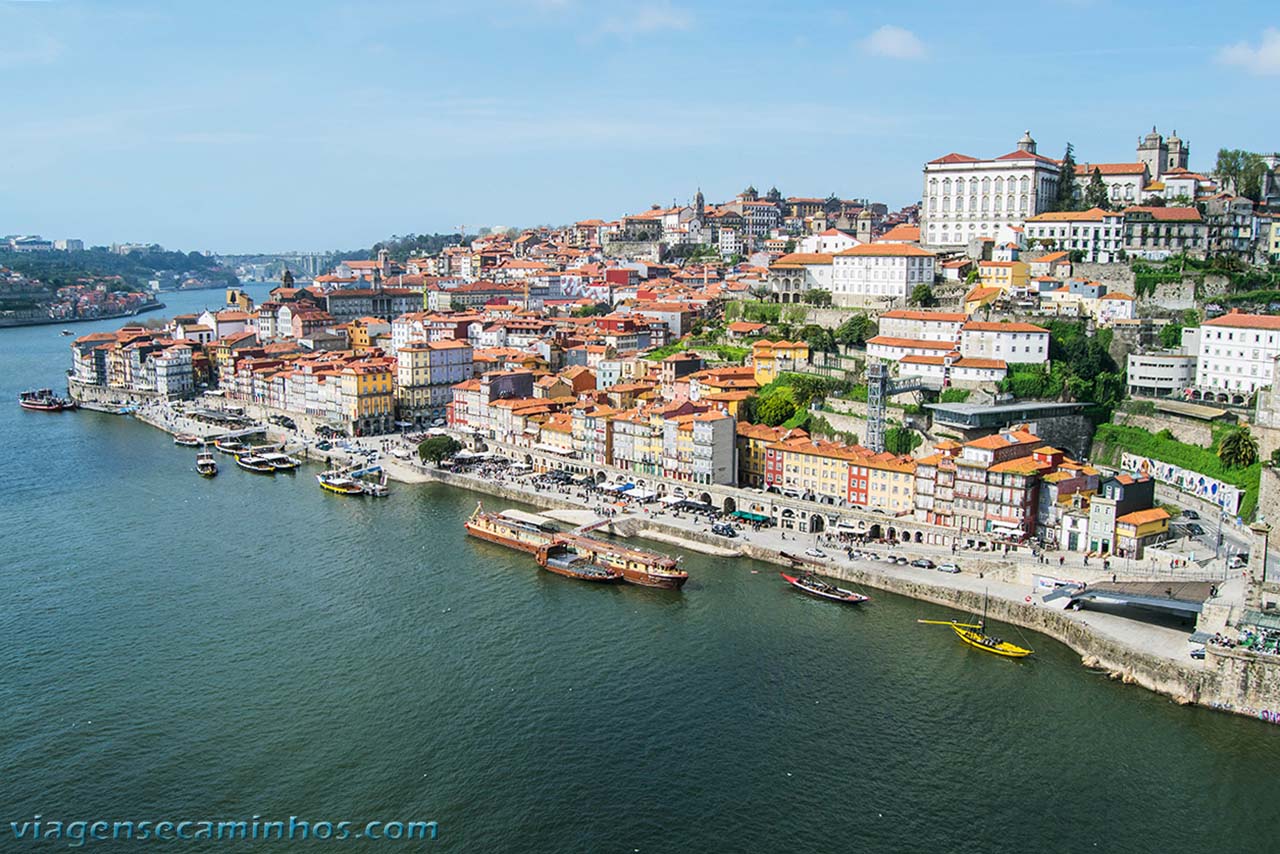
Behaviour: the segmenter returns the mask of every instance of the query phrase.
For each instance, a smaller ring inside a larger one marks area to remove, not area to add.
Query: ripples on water
[[[913,620],[942,610],[874,591],[869,607],[849,610],[794,594],[768,565],[688,555],[692,580],[683,593],[583,585],[536,571],[529,557],[464,537],[460,524],[476,497],[441,487],[400,488],[383,503],[321,494],[309,472],[265,478],[226,465],[212,482],[193,474],[193,453],[129,419],[86,413],[54,416],[19,411],[11,402],[23,386],[59,383],[68,341],[48,328],[0,331],[0,661],[0,821],[46,818],[281,817],[439,820],[443,849],[463,851],[1188,851],[1273,848],[1273,836],[1257,818],[1280,766],[1276,728],[1172,704],[1088,673],[1070,651],[1038,635],[1032,662],[997,661]]]

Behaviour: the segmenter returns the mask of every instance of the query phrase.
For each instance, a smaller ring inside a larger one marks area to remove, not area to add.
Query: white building
[[[1107,191],[1107,196],[1111,203],[1118,207],[1135,204],[1142,200],[1144,190],[1150,182],[1151,177],[1146,163],[1077,163],[1075,178],[1076,198],[1083,198],[1096,170]]]
[[[1206,398],[1230,403],[1235,396],[1245,397],[1260,388],[1272,385],[1276,358],[1280,355],[1280,316],[1246,314],[1234,312],[1206,321],[1201,327],[1195,385]]]
[[[1050,335],[1047,329],[1027,323],[970,321],[961,327],[960,352],[964,358],[993,359],[1013,363],[1039,363],[1048,364]]]
[[[919,284],[932,284],[934,280],[936,256],[932,252],[911,244],[867,243],[844,250],[833,256],[831,289],[834,305],[841,306],[905,305],[913,290]]]
[[[1100,297],[1095,303],[1094,308],[1096,321],[1103,326],[1110,326],[1119,320],[1134,320],[1136,316],[1136,302],[1133,296],[1118,292],[1110,292]]]
[[[1195,383],[1196,373],[1196,356],[1164,352],[1146,354],[1130,353],[1127,360],[1126,374],[1129,394],[1136,397],[1164,397],[1180,394]]]
[[[158,393],[171,397],[184,397],[190,395],[194,390],[193,360],[191,347],[186,344],[174,344],[152,355],[151,359],[155,372],[155,388]]]
[[[953,352],[946,355],[933,355],[929,356],[911,355],[904,357],[899,363],[899,377],[918,377],[934,380],[944,385],[989,383],[1003,380],[1007,373],[1007,363],[1002,360],[960,357],[958,353]]]
[[[921,242],[926,245],[951,247],[964,246],[977,237],[990,236],[1000,237],[1009,226],[1021,226],[1027,218],[1048,210],[1056,199],[1060,169],[1058,161],[1037,154],[1035,142],[1028,132],[1019,140],[1015,151],[993,159],[982,159],[953,152],[925,164],[921,227]]]
[[[894,338],[946,342],[955,344],[959,343],[961,326],[969,319],[965,313],[898,309],[881,313],[878,319],[878,335]]]
[[[1027,220],[1024,233],[1029,244],[1034,246],[1036,241],[1045,248],[1081,252],[1083,262],[1111,263],[1124,245],[1124,213],[1117,211],[1106,211],[1100,208],[1094,208],[1086,211],[1066,211],[1041,213]]]
[[[834,254],[853,247],[859,245],[860,241],[847,232],[834,228],[829,228],[824,231],[804,237],[799,241],[796,251],[800,253],[819,253]]]

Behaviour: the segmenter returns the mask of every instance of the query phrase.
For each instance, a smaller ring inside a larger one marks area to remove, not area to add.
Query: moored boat
[[[208,477],[215,477],[218,473],[218,467],[212,453],[208,451],[202,451],[196,455],[196,470],[201,476]]]
[[[519,511],[507,511],[501,514],[483,511],[482,503],[478,502],[475,510],[463,525],[469,535],[500,545],[534,554],[542,547],[550,544],[556,532],[545,524]]]
[[[77,404],[71,399],[55,395],[52,389],[43,388],[24,391],[19,394],[19,404],[22,408],[34,411],[59,412],[65,410],[73,410],[77,408]]]
[[[963,642],[978,649],[1000,656],[1012,658],[1024,658],[1033,654],[1033,650],[1019,646],[986,633],[985,629],[988,594],[984,593],[983,616],[977,623],[963,623],[958,621],[936,620],[917,620],[918,623],[934,625],[948,625]]]
[[[258,455],[263,459],[267,461],[277,471],[293,471],[297,469],[301,466],[301,461],[296,458],[284,453],[278,452],[269,452]]]
[[[317,481],[323,490],[336,494],[349,496],[362,495],[366,494],[361,482],[339,471],[333,470],[316,475]]]
[[[214,442],[214,447],[220,452],[231,455],[235,455],[244,453],[250,449],[248,445],[235,439],[219,439]]]
[[[198,436],[186,433],[181,433],[174,436],[173,441],[175,445],[187,447],[199,447],[203,445],[203,440]]]
[[[593,560],[590,554],[579,552],[574,545],[557,537],[553,542],[538,548],[536,558],[539,566],[555,574],[578,580],[602,583],[612,583],[622,581],[624,576],[621,571]]]
[[[811,571],[803,571],[796,575],[791,575],[785,572],[780,572],[781,576],[794,588],[814,597],[850,604],[856,604],[869,601],[870,597],[847,589],[836,586],[824,581]]]
[[[235,457],[237,465],[246,470],[257,473],[268,474],[273,474],[276,470],[272,464],[263,457],[251,453],[249,454],[239,454]]]
[[[569,546],[577,553],[594,563],[618,571],[626,582],[640,586],[668,589],[679,589],[688,581],[688,573],[679,568],[678,560],[659,553],[581,535],[563,534],[555,538],[556,542]]]

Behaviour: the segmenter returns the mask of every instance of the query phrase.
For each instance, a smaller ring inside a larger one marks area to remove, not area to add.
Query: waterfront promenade
[[[1195,626],[1172,617],[1152,622],[1104,609],[1064,610],[1043,600],[1049,588],[1036,582],[1058,578],[1091,584],[1109,580],[1116,567],[1105,572],[1096,560],[1085,566],[1080,555],[1063,555],[1065,565],[1059,565],[1057,552],[1044,555],[1044,562],[1025,548],[1004,554],[959,548],[926,542],[899,542],[866,546],[879,554],[957,562],[962,572],[952,574],[847,555],[834,530],[812,533],[740,524],[741,536],[731,539],[713,535],[706,517],[673,512],[659,504],[631,505],[597,492],[571,486],[541,487],[530,477],[493,477],[491,472],[454,472],[423,464],[416,459],[416,448],[401,436],[390,435],[346,440],[326,451],[315,450],[315,424],[290,412],[298,426],[295,431],[268,425],[267,436],[307,459],[325,464],[380,464],[391,480],[406,484],[437,482],[497,497],[491,504],[500,508],[503,501],[520,502],[541,510],[571,511],[574,524],[609,517],[613,524],[604,530],[621,536],[646,538],[727,561],[738,554],[784,566],[790,563],[781,553],[802,554],[808,548],[821,548],[828,556],[820,561],[823,574],[855,584],[889,591],[952,609],[952,617],[979,612],[988,597],[990,618],[1051,636],[1073,648],[1086,666],[1106,672],[1112,677],[1167,695],[1180,703],[1196,703],[1253,715],[1255,707],[1235,700],[1235,686],[1214,669],[1213,659],[1191,659],[1189,637]],[[137,407],[136,418],[166,431],[216,435],[220,430],[176,412],[169,402],[152,401]],[[1242,581],[1232,578],[1219,584],[1218,599],[1232,602],[1242,596]],[[237,401],[251,419],[265,421],[272,411]],[[935,609],[922,607],[920,616],[938,616]],[[510,458],[523,449],[506,449]]]

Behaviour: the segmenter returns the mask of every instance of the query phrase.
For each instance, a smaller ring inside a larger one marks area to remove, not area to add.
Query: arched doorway
[[[605,483],[606,479],[606,474],[602,471],[597,471],[595,475],[595,480],[597,484]]]
[[[699,497],[699,501],[703,504],[708,505],[712,505],[712,499],[709,493],[703,492]]]
[[[882,539],[884,535],[881,525],[877,523],[873,523],[867,530],[866,537],[872,540],[878,540]]]
[[[812,533],[820,533],[825,529],[826,521],[823,515],[818,513],[814,513],[809,518],[809,531]]]
[[[921,545],[924,541],[924,536],[922,532],[917,531],[914,536],[914,542]]]
[[[896,528],[890,527],[887,532],[887,538],[892,541],[898,540]]]
[[[901,541],[908,544],[911,540],[911,533],[905,530],[901,531]]]
[[[736,501],[731,497],[725,497],[723,504],[723,511],[727,514],[733,514],[737,509]]]

